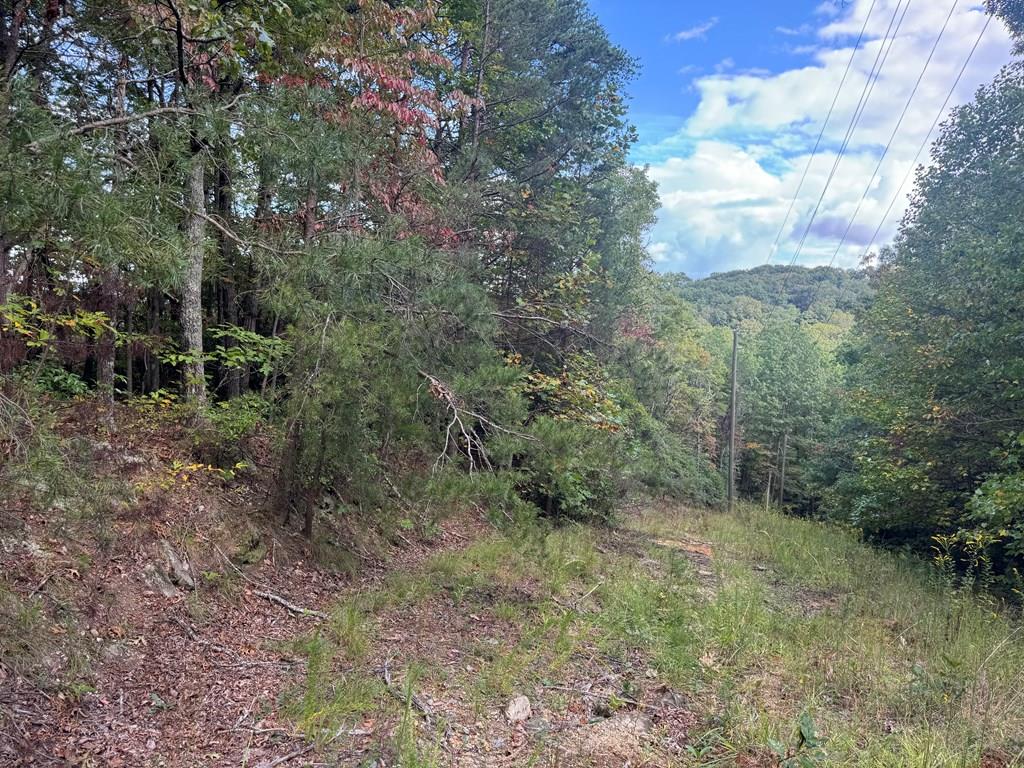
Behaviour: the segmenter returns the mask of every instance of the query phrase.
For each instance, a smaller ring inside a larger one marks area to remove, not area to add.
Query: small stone
[[[667,709],[685,709],[688,703],[686,697],[676,691],[666,690],[660,695],[659,702],[662,708]]]
[[[506,717],[510,723],[517,723],[526,721],[532,716],[532,709],[530,701],[526,696],[519,695],[512,698],[507,705],[505,711]]]

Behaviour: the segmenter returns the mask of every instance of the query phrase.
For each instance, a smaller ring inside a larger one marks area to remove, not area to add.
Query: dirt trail
[[[336,606],[382,589],[396,574],[415,585],[426,577],[423,564],[493,539],[496,533],[477,511],[447,518],[427,542],[403,535],[367,550],[352,542],[361,559],[354,577],[316,564],[303,539],[262,516],[259,484],[222,481],[206,469],[183,462],[184,434],[128,419],[113,440],[84,436],[107,473],[137,489],[133,503],[114,507],[102,542],[89,537],[92,523],[55,526],[55,508],[42,515],[27,503],[0,518],[3,606],[22,618],[21,634],[0,634],[13,656],[0,662],[0,766],[202,766],[395,765],[402,741],[434,764],[455,766],[570,765],[668,765],[681,750],[695,718],[685,698],[663,685],[643,657],[610,660],[572,619],[596,608],[585,590],[554,598],[531,576],[500,583],[477,578],[466,587],[433,589],[410,601],[384,605],[363,618],[368,650],[357,662],[334,657],[316,671],[329,691],[348,677],[376,685],[371,707],[311,742],[288,713],[288,702],[308,691],[310,656],[301,649],[310,637],[336,635]],[[714,587],[710,550],[702,542],[654,541],[631,531],[609,531],[600,546],[647,567],[651,544],[683,552],[710,594]],[[517,693],[530,699],[530,713],[510,719],[505,706]],[[508,681],[525,670],[534,683],[519,689]],[[423,669],[410,688],[415,698],[406,702],[405,681]]]

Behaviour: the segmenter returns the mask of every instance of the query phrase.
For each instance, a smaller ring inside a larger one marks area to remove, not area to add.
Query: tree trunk
[[[158,337],[160,332],[160,323],[162,307],[162,296],[158,289],[150,287],[147,298],[148,322],[147,332],[151,339],[147,344],[144,357],[144,364],[145,368],[143,385],[145,393],[156,392],[161,387],[160,361],[156,354],[151,350],[152,340]]]
[[[113,431],[115,425],[113,412],[115,385],[116,328],[118,311],[117,285],[117,272],[115,268],[109,268],[102,271],[100,278],[101,309],[106,314],[110,327],[102,332],[96,343],[97,377],[97,386],[106,412],[105,419],[108,429]]]
[[[203,356],[202,284],[203,276],[205,237],[205,165],[202,151],[196,148],[190,164],[186,189],[186,199],[185,230],[187,246],[185,281],[182,294],[180,312],[184,350],[188,358],[184,368],[184,392],[186,401],[201,408],[206,406],[205,370]]]
[[[303,236],[307,247],[311,244],[315,233],[316,225],[317,203],[318,204],[315,174],[312,175],[308,185],[304,210],[304,221]]]
[[[9,257],[10,251],[10,247],[2,235],[0,233],[0,305],[6,304],[8,300],[10,292],[10,277],[9,279],[10,263]]]
[[[780,468],[779,499],[780,507],[784,507],[784,499],[786,475],[787,448],[788,440],[788,430],[783,436],[781,451]]]
[[[490,16],[491,8],[491,0],[485,0],[481,50],[478,52],[477,73],[474,98],[478,99],[472,110],[473,130],[471,144],[471,161],[467,173],[467,178],[475,178],[478,164],[480,135],[483,127],[483,113],[485,108],[482,101],[485,75],[485,65],[488,52],[491,20]]]
[[[224,233],[219,232],[219,244],[224,275],[221,280],[221,295],[222,321],[231,326],[238,326],[238,316],[236,294],[236,249],[234,241]],[[233,195],[229,152],[225,147],[219,159],[217,172],[216,195],[217,212],[222,224],[230,231],[232,227]],[[224,371],[226,394],[229,399],[237,397],[240,393],[241,371],[237,368],[228,368]],[[233,348],[237,344],[233,339],[225,338],[225,346]]]
[[[125,386],[129,399],[134,393],[134,347],[131,335],[133,331],[133,301],[130,297],[126,304],[125,328],[126,336],[124,348],[125,348]]]

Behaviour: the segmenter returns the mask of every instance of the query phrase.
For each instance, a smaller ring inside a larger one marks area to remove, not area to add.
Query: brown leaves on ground
[[[114,436],[83,435],[74,423],[96,423],[82,414],[66,426],[67,436],[88,440],[103,472],[135,489],[132,503],[113,506],[103,542],[89,536],[89,525],[56,526],[58,509],[45,513],[23,505],[0,518],[0,591],[11,598],[0,607],[37,617],[24,626],[25,653],[0,661],[0,766],[281,766],[305,764],[319,754],[339,765],[357,765],[375,755],[392,755],[402,719],[403,681],[418,667],[429,671],[415,682],[417,706],[412,711],[423,750],[454,766],[514,766],[532,760],[564,766],[667,765],[680,753],[695,719],[683,698],[646,675],[644,658],[610,662],[584,637],[573,654],[554,666],[549,647],[520,661],[529,669],[545,667],[555,679],[522,691],[532,702],[531,718],[514,724],[505,719],[500,663],[522,641],[526,620],[542,601],[540,584],[526,576],[516,583],[478,584],[459,597],[443,589],[406,604],[386,606],[369,619],[370,650],[359,662],[332,661],[325,673],[356,673],[382,680],[382,669],[391,669],[393,701],[330,734],[327,749],[314,748],[283,713],[286,698],[302,688],[308,661],[295,653],[295,642],[331,622],[288,610],[289,604],[328,614],[337,601],[379,587],[389,572],[415,573],[432,554],[460,550],[491,532],[478,515],[458,515],[446,521],[432,543],[410,540],[361,555],[359,576],[343,576],[314,564],[305,541],[262,513],[265,477],[228,482],[211,472],[173,470],[188,465],[189,436],[181,427],[124,412]],[[169,548],[184,561],[196,586],[157,590],[143,575]],[[695,544],[686,551],[699,569],[710,562],[710,554]],[[608,539],[609,546],[644,549],[623,539]],[[486,665],[492,668],[485,686],[481,678]],[[583,605],[587,594],[566,597]],[[573,610],[557,601],[554,612]]]

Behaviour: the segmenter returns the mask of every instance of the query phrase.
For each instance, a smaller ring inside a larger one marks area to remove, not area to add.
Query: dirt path
[[[427,540],[399,532],[390,540],[362,541],[365,529],[324,531],[314,557],[305,541],[259,511],[266,492],[257,481],[229,481],[187,458],[187,434],[135,418],[120,424],[115,438],[69,433],[95,461],[97,488],[108,482],[132,489],[131,499],[110,503],[103,517],[76,515],[72,504],[58,499],[44,512],[27,500],[0,518],[0,610],[12,619],[0,632],[0,766],[292,766],[326,764],[344,766],[668,765],[683,751],[696,716],[689,700],[667,683],[631,636],[629,612],[608,627],[602,603],[614,599],[617,583],[671,583],[669,568],[676,557],[705,600],[717,588],[709,546],[690,538],[661,540],[630,530],[567,529],[520,539],[498,532],[477,510],[443,518]]]

